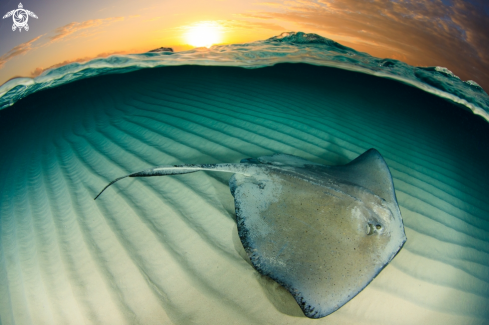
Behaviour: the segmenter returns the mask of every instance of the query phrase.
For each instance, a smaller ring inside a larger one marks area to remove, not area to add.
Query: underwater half
[[[116,56],[63,66],[46,72],[35,78],[16,78],[0,87],[0,324],[453,324],[489,324],[489,185],[489,96],[473,81],[464,82],[443,67],[419,68],[395,60],[375,58],[314,34],[286,33],[268,40],[180,52],[166,52]]]

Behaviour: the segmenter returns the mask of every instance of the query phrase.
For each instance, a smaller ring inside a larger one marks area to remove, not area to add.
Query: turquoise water
[[[462,81],[441,68],[416,68],[394,60],[379,60],[314,35],[295,34],[266,41],[170,54],[160,53],[110,57],[62,67],[33,79],[15,79],[0,87],[0,151],[0,324],[299,324],[306,323],[357,324],[489,324],[489,196],[488,150],[489,128],[485,115],[489,106],[487,94],[474,83]],[[403,249],[367,288],[336,312],[321,320],[306,319],[289,293],[252,269],[237,236],[233,202],[228,185],[229,175],[206,172],[154,179],[130,179],[119,182],[95,202],[92,198],[113,178],[159,164],[238,162],[242,159],[284,152],[325,164],[344,164],[371,147],[378,149],[391,169],[408,240]]]

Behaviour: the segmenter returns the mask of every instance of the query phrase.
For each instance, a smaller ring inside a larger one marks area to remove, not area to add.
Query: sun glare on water
[[[200,22],[193,25],[189,26],[186,34],[185,35],[185,39],[187,43],[195,47],[206,47],[208,48],[214,44],[219,44],[222,40],[222,26],[214,22]]]

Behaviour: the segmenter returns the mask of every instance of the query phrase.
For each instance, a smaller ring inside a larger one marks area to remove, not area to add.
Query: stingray
[[[321,318],[337,310],[364,289],[394,257],[405,243],[406,237],[390,171],[385,161],[377,150],[370,149],[349,163],[341,166],[329,166],[316,163],[292,155],[282,154],[244,159],[238,164],[214,164],[159,166],[117,178],[106,186],[95,198],[99,197],[109,186],[126,177],[143,177],[185,174],[204,170],[209,171],[234,173],[229,182],[231,193],[234,197],[239,237],[254,267],[258,272],[271,278],[287,289],[293,296],[306,316],[310,318]]]

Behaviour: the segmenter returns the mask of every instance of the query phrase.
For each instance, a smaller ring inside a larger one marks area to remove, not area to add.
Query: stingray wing
[[[9,12],[3,16],[3,19],[7,18],[13,15],[13,14],[15,10],[13,10]]]
[[[375,149],[369,149],[348,164],[340,166],[327,166],[327,172],[339,178],[361,186],[368,189],[380,197],[391,203],[397,203],[392,179],[390,171],[385,161],[379,152]]]
[[[285,287],[294,297],[306,316],[313,318],[323,317],[333,312],[350,300],[369,284],[372,280],[391,260],[403,245],[406,239],[398,206],[390,199],[394,197],[391,177],[381,156],[375,151],[369,151],[351,163],[332,170],[327,166],[316,164],[300,158],[287,155],[266,156],[242,162],[254,163],[262,161],[264,174],[250,176],[234,174],[229,184],[235,200],[239,236],[254,266],[260,273],[270,277]],[[360,177],[360,184],[352,182]],[[377,186],[379,184],[386,185],[387,189]],[[388,199],[383,199],[378,194],[384,195]]]
[[[29,16],[30,16],[37,19],[38,17],[36,14],[31,11],[27,10],[25,10]]]

